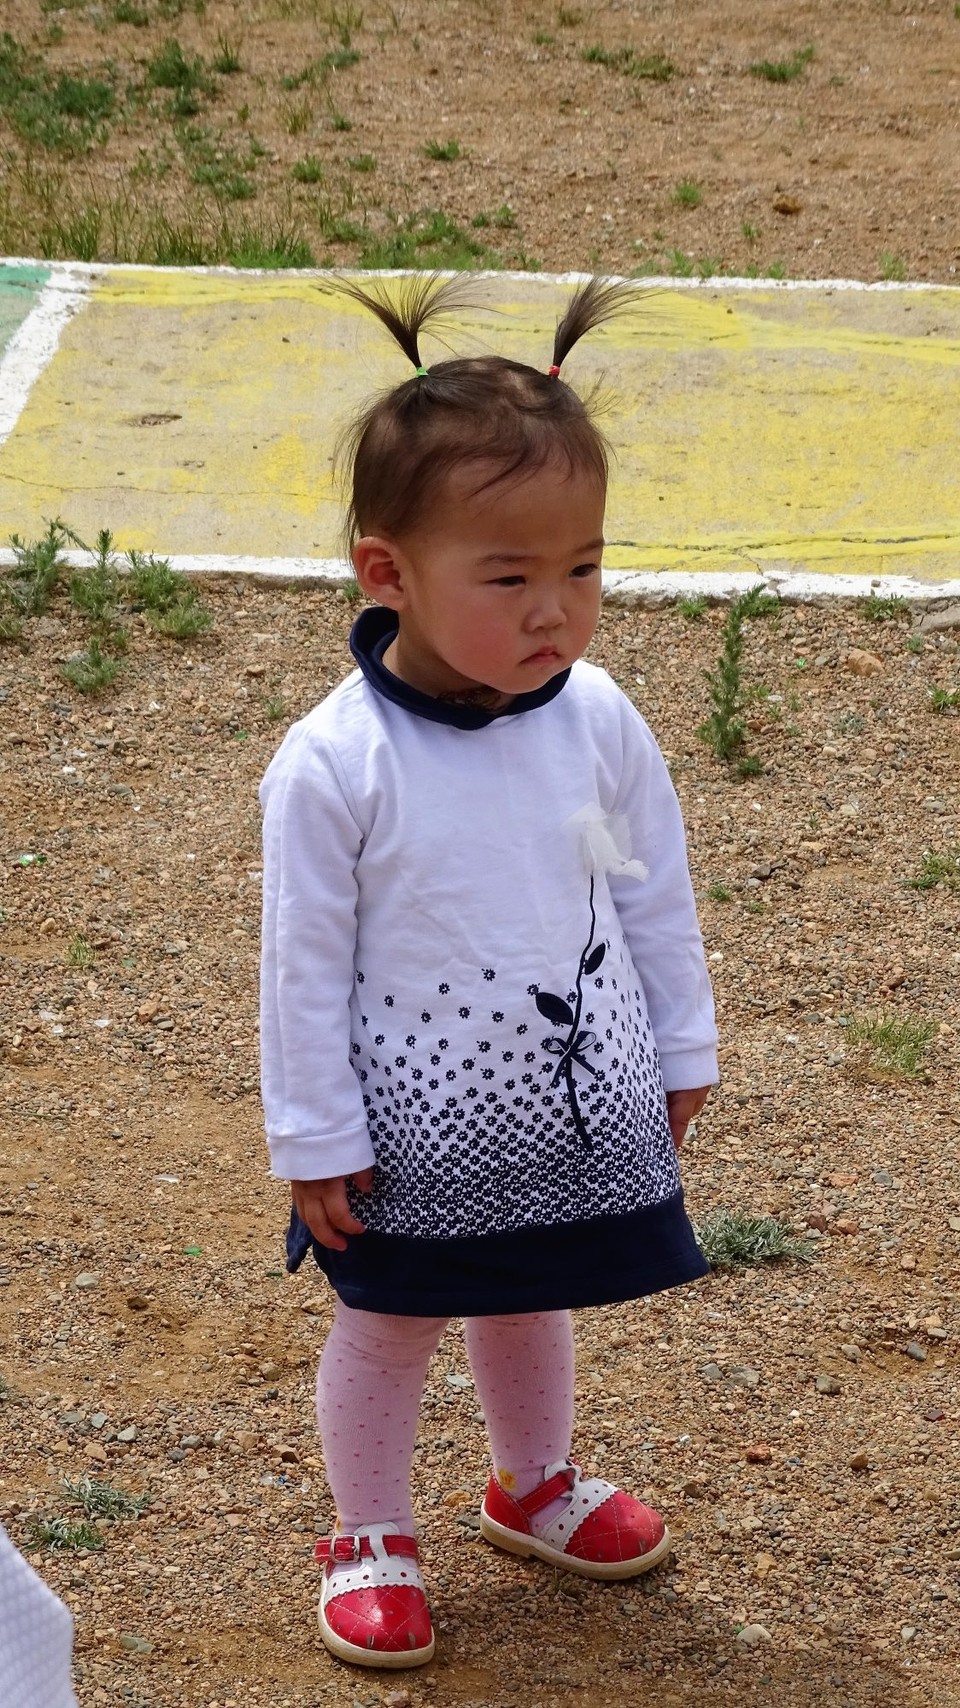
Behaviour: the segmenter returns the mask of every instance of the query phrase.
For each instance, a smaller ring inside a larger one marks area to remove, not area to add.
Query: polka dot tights
[[[333,1324],[320,1361],[317,1382],[317,1417],[329,1482],[344,1532],[372,1523],[396,1522],[404,1534],[414,1533],[410,1491],[410,1469],[426,1368],[443,1335],[447,1319],[391,1316],[353,1310],[338,1300]],[[490,1440],[494,1466],[503,1486],[520,1498],[540,1483],[545,1465],[569,1457],[573,1417],[574,1355],[570,1313],[556,1312],[466,1319],[467,1349]]]

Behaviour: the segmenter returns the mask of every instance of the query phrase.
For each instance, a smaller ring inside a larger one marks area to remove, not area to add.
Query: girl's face
[[[400,632],[385,657],[386,666],[412,686],[432,695],[465,694],[484,688],[505,699],[538,689],[580,657],[591,641],[599,615],[605,494],[595,478],[550,465],[524,478],[495,484],[477,496],[471,494],[484,472],[473,465],[454,473],[432,518],[400,543],[369,536],[358,542],[354,555],[358,577],[369,596],[399,612]]]

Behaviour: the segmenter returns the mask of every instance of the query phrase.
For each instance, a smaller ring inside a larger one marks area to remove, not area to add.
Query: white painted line
[[[640,292],[649,287],[678,290],[731,289],[751,291],[764,290],[854,291],[880,294],[925,291],[960,291],[960,284],[947,281],[868,281],[838,278],[791,279],[747,278],[716,274],[706,278],[667,276],[626,276],[603,274],[608,281],[635,284]],[[3,257],[4,266],[51,266],[56,272],[77,279],[88,276],[93,280],[105,272],[131,274],[164,272],[198,276],[202,275],[293,279],[317,277],[321,278],[365,271],[358,268],[239,269],[225,265],[169,268],[143,263],[115,263],[51,262],[24,257]],[[500,270],[480,270],[466,274],[460,272],[447,275],[455,278],[565,285],[581,283],[593,275],[572,272],[561,274]],[[375,276],[392,277],[419,276],[410,269],[382,269]],[[955,267],[948,268],[951,274],[958,272]]]
[[[908,577],[797,573],[782,570],[729,572],[643,572],[620,569],[603,572],[603,597],[609,604],[654,606],[685,597],[702,596],[722,603],[759,584],[788,603],[807,603],[828,599],[853,600],[866,599],[871,593],[901,597],[909,603],[926,605],[960,600],[960,578],[937,583],[920,582]],[[280,585],[307,582],[319,587],[340,588],[354,579],[352,567],[343,559],[319,559],[304,557],[266,558],[237,555],[169,555],[156,552],[175,570],[191,578],[246,579]],[[61,552],[61,561],[70,568],[84,568],[91,563],[91,554],[72,549]],[[0,571],[15,568],[16,559],[13,551],[0,547]]]
[[[15,427],[33,386],[55,354],[64,326],[83,305],[100,270],[89,266],[81,275],[75,266],[55,268],[50,278],[40,291],[37,301],[8,343],[0,365],[0,446],[4,443]]]

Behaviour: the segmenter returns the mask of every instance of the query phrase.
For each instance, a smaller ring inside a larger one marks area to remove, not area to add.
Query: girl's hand
[[[329,1249],[343,1251],[347,1249],[346,1235],[362,1234],[366,1229],[351,1213],[347,1199],[346,1182],[349,1177],[362,1192],[368,1193],[372,1190],[373,1170],[369,1168],[350,1177],[341,1176],[315,1181],[291,1181],[293,1203],[297,1213],[319,1243]]]
[[[690,1121],[696,1118],[702,1109],[712,1088],[708,1087],[676,1090],[667,1093],[668,1118],[675,1148],[679,1151]]]

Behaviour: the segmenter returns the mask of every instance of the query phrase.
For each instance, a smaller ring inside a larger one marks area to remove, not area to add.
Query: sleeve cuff
[[[328,1179],[357,1173],[374,1165],[375,1157],[368,1130],[365,1126],[354,1133],[334,1138],[314,1136],[298,1137],[268,1137],[273,1177],[290,1181]]]
[[[669,1092],[676,1090],[698,1088],[718,1083],[720,1078],[717,1052],[713,1045],[701,1048],[660,1052],[661,1071],[665,1090]]]

